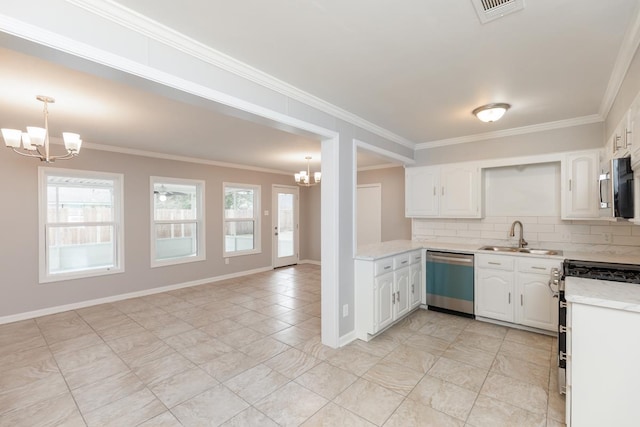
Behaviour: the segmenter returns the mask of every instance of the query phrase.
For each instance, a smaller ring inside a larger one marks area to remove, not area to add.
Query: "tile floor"
[[[369,343],[356,341],[336,351],[320,344],[320,268],[303,265],[247,277],[102,305],[0,326],[0,426],[212,426],[415,426],[560,426],[564,420],[564,401],[556,391],[554,338],[420,309]]]

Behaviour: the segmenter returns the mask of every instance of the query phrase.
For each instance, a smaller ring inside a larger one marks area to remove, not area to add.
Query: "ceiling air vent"
[[[471,0],[474,6],[481,22],[483,24],[502,17],[506,15],[524,9],[524,0]]]

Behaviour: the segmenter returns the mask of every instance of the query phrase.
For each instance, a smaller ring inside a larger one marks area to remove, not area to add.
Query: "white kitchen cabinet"
[[[405,169],[405,217],[434,217],[439,215],[439,203],[440,199],[438,193],[440,186],[440,167],[414,167]]]
[[[434,166],[407,168],[405,172],[405,216],[410,217],[438,217],[461,218],[481,218],[481,187],[480,170],[477,165],[469,164],[448,164],[441,166]]]
[[[475,315],[488,318],[509,322],[514,322],[513,296],[514,292],[514,261],[512,257],[489,255],[476,255],[475,260],[475,272],[474,291]]]
[[[478,254],[476,258],[475,303],[475,315],[480,317],[513,323],[544,330],[557,331],[557,300],[553,298],[553,294],[548,285],[551,269],[560,267],[560,261],[533,257],[498,255],[488,255]]]
[[[410,305],[412,309],[418,306],[422,303],[423,295],[423,279],[422,256],[421,251],[416,254],[415,252],[412,257],[412,262],[410,266]]]
[[[411,299],[410,284],[410,267],[408,266],[395,271],[394,272],[394,288],[395,292],[394,311],[394,319],[402,317],[410,311],[411,307],[410,303]]]
[[[394,321],[394,303],[391,298],[395,299],[394,276],[393,271],[374,278],[374,283],[374,307],[375,325],[374,329],[384,329]]]
[[[517,278],[518,300],[516,301],[517,323],[536,328],[552,331],[557,330],[558,324],[558,315],[557,300],[553,300],[553,295],[548,285],[549,275],[545,275],[528,273],[518,273]]]
[[[562,200],[561,207],[561,215],[562,219],[595,219],[599,218],[599,150],[592,150],[578,153],[573,153],[566,155],[562,163],[561,172],[561,196]]]
[[[368,260],[356,259],[355,266],[356,296],[355,318],[356,334],[357,338],[367,341],[373,336],[410,313],[418,304],[414,303],[415,297],[412,292],[412,284],[417,284],[412,280],[413,272],[418,272],[411,260],[421,259],[421,249],[374,260]],[[419,302],[421,298],[421,292],[417,298]],[[419,271],[416,277],[420,277]],[[420,261],[417,265],[421,265]]]
[[[640,342],[637,338],[637,332],[640,328],[640,313],[573,302],[569,302],[567,312],[567,359],[566,420],[567,426],[607,426],[626,427],[637,426],[640,418],[640,409],[637,389],[640,382],[640,371],[637,366],[640,355]]]

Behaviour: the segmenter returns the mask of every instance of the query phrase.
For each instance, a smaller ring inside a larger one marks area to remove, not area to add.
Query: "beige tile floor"
[[[554,338],[420,309],[369,343],[356,341],[336,351],[320,344],[320,270],[317,266],[303,265],[236,279],[62,313],[0,326],[0,425],[5,426],[214,426],[469,426],[560,426],[564,420],[564,401],[556,391]]]

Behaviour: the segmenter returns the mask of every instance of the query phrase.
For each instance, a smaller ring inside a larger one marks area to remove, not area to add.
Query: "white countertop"
[[[474,244],[454,243],[435,241],[425,241],[395,240],[386,242],[359,247],[355,258],[361,260],[373,260],[406,252],[413,250],[420,249],[451,251],[463,253],[488,254],[555,259],[561,260],[568,259],[617,263],[640,264],[640,255],[631,255],[615,254],[600,252],[589,252],[563,251],[562,255],[541,255],[512,252],[504,252],[482,251],[478,249],[484,245],[476,243]]]
[[[565,299],[570,302],[596,306],[640,313],[640,285],[636,284],[607,281],[601,280],[567,277],[565,280]]]

